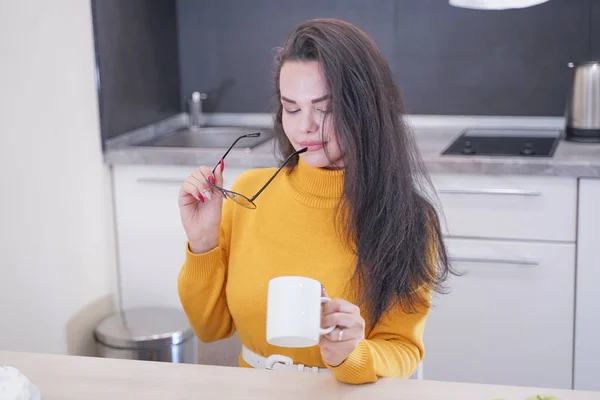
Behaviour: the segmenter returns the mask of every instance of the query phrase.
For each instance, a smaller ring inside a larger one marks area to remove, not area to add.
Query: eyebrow
[[[325,95],[315,99],[311,100],[311,103],[317,103],[331,98],[331,94],[327,94]],[[297,102],[284,96],[281,96],[281,100],[282,100],[289,103],[297,104]]]

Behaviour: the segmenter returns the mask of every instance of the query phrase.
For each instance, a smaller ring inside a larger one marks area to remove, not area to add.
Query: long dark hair
[[[416,312],[421,306],[429,306],[431,291],[443,292],[443,283],[451,270],[441,232],[439,218],[431,200],[432,186],[409,129],[403,118],[404,107],[389,66],[375,44],[362,30],[346,22],[333,19],[316,19],[298,25],[290,34],[284,46],[279,51],[275,61],[276,108],[274,125],[278,148],[283,158],[289,156],[294,150],[283,130],[279,82],[281,68],[286,61],[317,61],[322,68],[331,97],[329,118],[333,118],[334,130],[343,155],[345,168],[343,193],[338,209],[344,237],[358,258],[353,278],[357,281],[359,304],[366,304],[368,308],[367,322],[374,326],[386,311],[399,304],[406,313]],[[290,170],[297,164],[297,159],[291,161]]]

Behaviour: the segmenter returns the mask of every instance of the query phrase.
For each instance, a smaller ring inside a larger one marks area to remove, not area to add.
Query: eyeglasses
[[[288,162],[295,156],[307,151],[306,147],[291,154],[267,182],[251,197],[223,188],[209,182],[209,185],[222,193],[224,197],[232,200],[236,203],[244,207],[251,209],[257,209],[255,202],[256,199],[273,180]],[[238,137],[228,149],[221,159],[224,160],[231,150],[237,143],[240,140],[244,138],[260,137],[260,132],[256,133],[246,134]],[[212,169],[213,175],[220,163],[220,162]]]

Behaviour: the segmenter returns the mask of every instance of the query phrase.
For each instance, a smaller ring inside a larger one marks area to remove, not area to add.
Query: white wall
[[[9,350],[80,354],[89,354],[92,349],[91,328],[114,309],[116,288],[116,265],[113,244],[109,173],[102,160],[97,105],[91,7],[89,0],[30,0],[8,1],[1,0],[0,5],[0,349]]]

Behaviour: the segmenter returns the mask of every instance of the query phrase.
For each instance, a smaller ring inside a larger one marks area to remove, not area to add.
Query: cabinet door
[[[573,341],[575,244],[552,244],[454,239],[446,239],[454,266],[465,275],[451,278],[447,283],[450,293],[434,297],[434,303],[425,331],[425,356],[423,364],[425,379],[508,385],[519,385],[558,388],[572,388],[572,345]]]
[[[458,237],[553,241],[575,242],[576,238],[577,182],[576,178],[513,176],[500,176],[457,174],[434,174],[432,178],[441,203],[444,220],[444,232],[449,236]]]
[[[598,292],[598,284],[600,280],[600,249],[599,245],[600,231],[600,211],[599,207],[600,195],[600,179],[582,179],[580,183],[578,235],[577,258],[577,275],[575,363],[574,388],[580,390],[600,390],[600,369],[598,365],[600,358],[600,296]]]
[[[159,166],[115,165],[113,169],[116,227],[117,231],[121,301],[124,308],[143,306],[161,306],[180,307],[177,289],[177,277],[185,257],[185,249],[186,237],[181,222],[178,205],[178,194],[182,183],[194,168],[186,166]],[[227,168],[224,177],[224,187],[230,187],[235,179],[242,173],[243,169]]]

